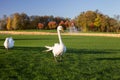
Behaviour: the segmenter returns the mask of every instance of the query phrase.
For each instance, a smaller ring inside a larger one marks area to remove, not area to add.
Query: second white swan
[[[14,44],[15,41],[14,41],[12,37],[7,37],[4,42],[4,46],[8,51],[9,48],[13,48]]]

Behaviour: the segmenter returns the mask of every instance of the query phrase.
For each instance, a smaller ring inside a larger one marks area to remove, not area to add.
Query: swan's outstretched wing
[[[45,52],[49,52],[49,51],[53,50],[53,47],[47,46],[44,47],[48,49],[46,50],[45,51]]]
[[[46,51],[47,52],[52,51],[52,50],[56,48],[54,47],[56,47],[60,44],[56,43],[55,42],[54,46],[50,47],[52,46],[46,46],[44,47],[48,49],[44,51]]]

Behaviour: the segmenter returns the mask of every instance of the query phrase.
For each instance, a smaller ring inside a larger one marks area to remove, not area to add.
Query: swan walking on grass
[[[64,30],[63,29],[63,27],[62,26],[58,26],[57,29],[58,36],[59,42],[60,43],[55,43],[54,46],[50,47],[51,46],[44,46],[49,49],[45,51],[49,52],[47,51],[52,51],[54,57],[56,62],[57,62],[56,56],[57,58],[59,55],[60,58],[60,60],[64,52],[65,54],[66,51],[66,47],[62,41],[60,31]]]
[[[4,47],[8,50],[9,48],[13,48],[14,44],[15,41],[14,41],[12,37],[9,37],[5,39],[4,43]]]

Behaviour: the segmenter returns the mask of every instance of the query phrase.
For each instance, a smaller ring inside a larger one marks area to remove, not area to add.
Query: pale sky
[[[80,14],[80,13],[84,11],[84,12],[90,10],[95,11],[97,9],[102,13],[111,17],[113,17],[115,15],[120,15],[120,0],[0,0],[0,18],[2,18],[5,13],[8,17],[9,16],[12,14],[17,12],[20,13],[24,12],[25,13],[29,16],[33,15],[37,15],[42,16],[46,15],[50,16],[50,15],[63,17],[68,18],[66,17],[70,18],[74,18]]]

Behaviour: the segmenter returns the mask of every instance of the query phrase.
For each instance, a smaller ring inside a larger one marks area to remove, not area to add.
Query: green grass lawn
[[[62,62],[55,62],[53,56],[54,55],[50,52],[46,53],[47,52],[42,52],[46,49],[43,46],[48,45],[52,46],[54,43],[58,42],[58,38],[57,35],[4,35],[0,34],[0,80],[120,80],[120,38],[106,37],[97,37],[77,36],[62,36],[63,41],[67,48],[67,52],[64,54]],[[3,44],[5,38],[11,36],[12,36],[15,41],[15,45],[13,49],[8,50],[8,51],[4,49]]]

